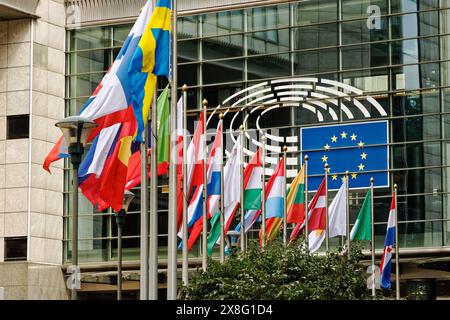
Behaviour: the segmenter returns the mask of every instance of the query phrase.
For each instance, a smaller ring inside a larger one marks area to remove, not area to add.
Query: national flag
[[[189,197],[192,190],[194,186],[197,186],[203,183],[203,164],[204,156],[203,151],[205,138],[204,127],[204,121],[205,121],[203,112],[202,112],[199,119],[193,138],[188,148],[187,153],[187,174],[187,196]]]
[[[309,250],[313,252],[317,251],[322,243],[325,237],[326,220],[326,196],[325,179],[323,179],[316,193],[312,199],[308,206],[308,236]],[[290,241],[295,240],[304,227],[305,223],[303,222],[302,224],[298,223],[292,232],[290,237]]]
[[[157,165],[158,175],[163,175],[168,173],[169,161],[169,140],[170,136],[169,121],[169,86],[167,86],[159,96],[157,100]]]
[[[131,91],[133,109],[138,125],[136,140],[142,142],[142,133],[146,124],[156,85],[157,76],[162,76],[169,77],[169,70],[171,14],[171,0],[158,0],[152,14],[148,24],[141,36],[135,39],[137,45],[134,53],[131,59],[127,70]],[[153,1],[148,0],[148,4]]]
[[[177,157],[173,160],[176,161],[177,173],[177,230],[181,230],[180,229],[182,225],[183,215],[183,151],[184,153],[183,147],[184,119],[184,115],[183,96],[177,101],[177,143],[176,147],[177,153]]]
[[[261,188],[257,194],[257,189],[258,185],[262,186],[261,155],[260,149],[258,150],[244,169],[244,208],[247,204],[246,210],[248,210],[245,216],[245,233],[251,227],[258,217],[260,212]],[[230,188],[226,188],[234,184],[234,191],[239,191],[240,189],[239,180],[232,179],[240,168],[236,164],[235,160],[239,161],[240,158],[236,159],[234,157],[239,156],[232,151],[232,155],[224,168],[225,198],[229,197],[227,192],[231,192]],[[214,244],[216,244],[220,236],[220,220],[215,219],[211,221],[211,231],[208,240],[208,245],[209,255],[211,254]],[[228,231],[231,221],[230,217],[234,216],[240,201],[240,196],[234,193],[234,197],[236,201],[235,205],[232,204],[225,207],[225,219],[226,223],[225,230]],[[239,231],[240,225],[239,223],[235,230]],[[234,165],[234,170],[230,170],[230,166]],[[259,179],[260,183],[256,180]],[[246,199],[246,194],[248,198]]]
[[[350,239],[353,240],[355,239],[360,240],[365,240],[370,241],[372,240],[371,229],[371,194],[370,189],[366,194],[365,199],[350,234]]]
[[[302,223],[305,218],[304,202],[305,202],[304,176],[305,170],[303,165],[300,171],[291,183],[291,184],[287,192],[287,223]]]
[[[274,239],[278,230],[279,225],[282,221],[284,213],[284,208],[285,194],[286,190],[283,190],[284,186],[285,172],[284,168],[285,166],[285,161],[283,156],[279,162],[277,166],[269,180],[266,184],[265,188],[266,196],[265,208],[266,214],[266,239],[270,241]],[[262,239],[262,234],[260,229],[260,239]]]
[[[338,236],[346,236],[346,220],[347,200],[346,183],[344,182],[335,196],[329,207],[328,213],[329,215],[329,236],[330,238]]]
[[[152,5],[152,1],[148,1],[143,8],[136,22],[127,37],[116,59],[91,96],[78,114],[88,120],[96,122],[98,126],[86,134],[86,140],[88,143],[93,141],[103,130],[107,130],[97,142],[99,147],[102,147],[103,152],[107,154],[113,142],[107,140],[108,135],[112,140],[118,135],[120,124],[129,121],[129,108],[134,119],[132,92],[128,71],[132,59],[137,49],[139,41],[150,21],[153,9]],[[66,141],[61,137],[57,142],[45,159],[43,166],[44,169],[50,172],[49,166],[55,161],[69,156]],[[106,155],[97,153],[102,158],[98,162],[98,168],[103,168],[106,159]],[[100,175],[101,169],[95,173]]]
[[[389,158],[388,135],[389,129],[388,120],[360,123],[318,126],[301,129],[301,144],[302,156],[307,154],[309,158],[308,175],[308,186],[311,191],[316,190],[324,175],[324,164],[328,162],[329,170],[328,190],[338,190],[341,185],[341,179],[345,177],[346,170],[350,172],[349,188],[370,188],[370,178],[374,177],[375,187],[385,187],[389,186],[388,172],[389,168]]]
[[[206,202],[207,210],[207,219],[210,219],[212,215],[216,214],[219,209],[219,205],[221,190],[221,169],[223,158],[222,149],[222,126],[219,125],[213,144],[210,155],[207,161],[207,204]],[[188,250],[190,250],[192,246],[196,241],[201,232],[203,224],[202,216],[199,217],[195,216],[196,220],[190,232],[188,242]]]
[[[395,196],[394,192],[391,203],[386,233],[385,244],[382,258],[380,266],[381,282],[381,287],[385,289],[391,289],[391,273],[392,255],[393,247],[397,245],[395,235],[396,237],[396,219]],[[398,257],[395,258],[398,259]]]

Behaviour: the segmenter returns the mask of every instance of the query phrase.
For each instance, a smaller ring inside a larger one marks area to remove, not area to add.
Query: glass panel
[[[415,39],[399,41],[392,43],[392,64],[409,64],[428,61],[435,60],[439,60],[439,37],[431,37],[433,38],[419,39]]]
[[[338,16],[338,11],[337,0],[312,0],[310,1],[306,1],[294,4],[293,6],[294,14],[294,20],[296,25],[307,25],[320,22],[327,21],[333,21],[337,20]]]
[[[389,73],[388,69],[374,69],[372,70],[364,70],[360,71],[346,72],[342,73],[343,81],[345,84],[349,84],[366,92],[371,92],[384,91],[388,90],[388,85]]]
[[[392,151],[394,167],[395,168],[424,167],[425,166],[437,166],[441,165],[441,147],[439,142],[426,142],[422,143],[417,143],[401,145],[396,145],[392,146]]]
[[[362,45],[347,47],[342,48],[342,69],[352,69],[367,68],[388,65],[388,56],[389,52],[387,43],[380,43],[378,44]]]
[[[202,68],[204,84],[210,84],[226,82],[238,81],[242,81],[243,79],[244,62],[243,59],[236,59],[234,60],[218,61],[207,63],[203,63]]]
[[[95,50],[91,51],[82,51],[70,54],[70,67],[69,74],[78,74],[83,73],[94,72],[107,71],[109,67],[112,63],[111,58],[111,50]]]
[[[436,139],[440,139],[440,118],[437,114],[433,116],[412,117],[396,119],[392,120],[393,128],[393,142],[415,141],[430,140]]]
[[[410,247],[434,247],[443,245],[443,232],[444,222],[440,221],[434,222],[416,222],[400,223],[399,228],[399,248]]]
[[[248,58],[248,79],[252,80],[255,79],[260,79],[277,77],[288,76],[291,74],[290,54],[281,54],[279,55],[275,55],[258,57]]]
[[[237,35],[235,36],[224,36],[212,38],[202,39],[203,56],[204,60],[224,58],[239,56],[243,55],[243,35]]]
[[[140,214],[132,213],[133,214],[127,213],[127,215],[125,219],[125,223],[123,225],[123,235],[124,237],[131,236],[139,236],[140,234]],[[116,220],[114,216],[111,217],[112,221],[112,235],[113,237],[117,237],[117,229]]]
[[[439,63],[428,63],[430,64],[413,65],[398,67],[392,69],[393,77],[392,81],[393,83],[394,90],[411,90],[423,88],[434,88],[439,86]]]
[[[413,0],[415,1],[409,0],[391,0],[391,7],[392,13],[399,13],[412,12],[421,10],[434,9],[438,9],[439,7],[439,0]],[[444,3],[446,2],[445,0]]]
[[[338,70],[338,49],[333,48],[333,49],[314,50],[312,51],[301,52],[294,54],[295,60],[295,70],[295,75],[301,75],[314,73],[335,71]]]
[[[226,11],[215,13],[206,14],[202,16],[203,36],[207,36],[222,35],[234,32],[239,32],[243,31],[243,13],[242,9],[237,11]]]
[[[70,51],[86,49],[91,49],[109,47],[111,46],[110,37],[110,27],[95,27],[93,28],[86,28],[75,30],[70,31],[69,35],[70,39]]]
[[[332,46],[338,45],[338,27],[337,23],[331,23],[327,24],[317,25],[293,29],[294,35],[294,49],[298,50],[316,48]]]
[[[117,46],[122,47],[127,37],[131,30],[132,26],[131,24],[127,24],[123,25],[112,26],[113,38],[113,46]]]
[[[104,238],[110,236],[109,233],[110,218],[109,214],[104,214],[86,215],[80,214],[78,218],[79,224],[79,239]],[[68,229],[68,233],[66,239],[69,240],[72,238],[72,217],[66,217],[65,220]],[[85,197],[80,196],[81,199]]]
[[[432,11],[430,12],[416,13],[397,16],[393,16],[391,19],[392,29],[392,39],[413,37],[431,35],[437,35],[439,31],[438,25],[439,21],[438,11]]]
[[[243,89],[243,84],[232,84],[234,85],[213,86],[203,87],[203,96],[206,97],[209,103],[209,106],[213,107],[219,105],[223,101],[235,93]],[[233,100],[229,102],[231,104],[237,100]]]
[[[393,96],[393,102],[394,114],[395,116],[404,115],[408,115],[439,112],[440,108],[440,102],[439,91],[435,90],[431,91],[403,93]]]
[[[342,44],[350,44],[363,42],[367,42],[388,40],[388,23],[386,17],[382,17],[380,20],[381,26],[378,30],[377,28],[368,29],[367,24],[367,19],[355,21],[342,22]]]
[[[189,41],[178,41],[178,63],[189,62],[194,62],[199,60],[199,40],[191,40]]]
[[[95,73],[91,74],[87,74],[75,76],[68,77],[69,81],[69,97],[89,97],[93,92],[101,81],[105,73]]]
[[[281,52],[290,50],[289,29],[283,29],[281,30],[263,31],[251,33],[247,34],[248,55],[261,54]]]
[[[289,5],[277,5],[279,6],[274,6],[253,8],[248,10],[248,31],[265,29],[272,28],[278,28],[286,26],[289,26]]]
[[[91,239],[89,240],[79,240],[78,245],[78,259],[79,263],[95,262],[106,261],[110,260],[109,254],[110,248],[110,239]],[[67,260],[71,262],[72,250],[72,242],[67,240]]]
[[[199,84],[198,81],[198,70],[199,64],[190,64],[188,65],[178,65],[177,69],[178,73],[178,85],[179,87],[185,84],[189,86],[195,86]]]
[[[409,169],[393,172],[393,180],[398,184],[398,194],[414,194],[439,192],[441,189],[441,180],[442,172],[441,168],[434,168],[430,169],[419,169],[413,170]],[[425,210],[419,210],[419,208],[423,207],[423,200],[417,199],[413,199],[417,196],[411,196],[408,203],[414,203],[415,200],[417,204],[417,210],[413,213],[408,213],[404,219],[415,220],[426,219],[425,214]]]
[[[342,13],[343,19],[351,19],[371,16],[372,14],[383,15],[387,13],[387,0],[355,0],[351,1],[342,1]],[[374,8],[371,7],[377,7],[376,12],[373,12]]]
[[[441,23],[440,21],[441,29],[441,34],[445,34],[450,33],[450,10],[441,10]],[[444,6],[450,7],[450,2],[446,1],[444,1],[445,5]]]
[[[134,237],[130,238],[122,238],[122,255],[123,260],[139,260],[140,256],[140,238],[138,237]],[[111,239],[112,251],[112,260],[117,260],[118,255],[117,244],[117,239],[113,239],[112,241]]]
[[[87,97],[83,98],[73,99],[70,99],[66,100],[66,114],[69,115],[74,115],[78,114],[86,103],[89,98]]]
[[[182,39],[198,37],[198,24],[199,16],[190,16],[186,17],[180,17],[178,18],[177,29],[177,35],[179,39]]]

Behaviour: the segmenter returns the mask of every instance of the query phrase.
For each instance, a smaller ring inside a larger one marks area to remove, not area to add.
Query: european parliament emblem
[[[376,121],[372,122],[301,128],[301,143],[302,157],[308,154],[308,178],[309,190],[313,191],[317,190],[325,174],[324,164],[328,163],[328,190],[338,190],[345,179],[345,172],[349,170],[349,185],[350,189],[366,188],[370,187],[370,178],[374,177],[374,187],[389,187],[389,176],[388,121]]]

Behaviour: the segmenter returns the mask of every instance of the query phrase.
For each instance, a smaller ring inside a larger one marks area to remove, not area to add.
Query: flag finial
[[[239,127],[240,131],[244,131],[244,125],[242,125]]]
[[[205,99],[203,99],[202,103],[203,107],[207,107],[208,105],[208,101]]]
[[[395,189],[399,186],[395,183],[394,186]]]
[[[308,155],[305,155],[304,158],[305,161],[308,161],[309,159]]]
[[[325,168],[329,168],[329,167],[328,163],[325,163]]]
[[[371,184],[372,183],[374,182],[374,178],[372,176],[370,179]]]
[[[186,92],[188,90],[188,86],[185,84],[183,84],[182,89],[183,92]]]
[[[222,120],[224,116],[223,113],[220,113],[219,115],[219,119]]]
[[[286,152],[287,150],[288,149],[286,145],[284,145],[283,148],[283,152]]]
[[[261,138],[261,140],[263,143],[266,142],[266,136],[263,134]]]

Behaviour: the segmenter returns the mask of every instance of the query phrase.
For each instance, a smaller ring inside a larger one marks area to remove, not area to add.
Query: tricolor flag
[[[177,143],[176,147],[177,153],[177,157],[173,160],[176,160],[177,172],[177,230],[181,230],[180,229],[182,225],[183,213],[183,179],[183,148],[184,116],[183,96],[177,101]]]
[[[366,196],[350,234],[350,239],[353,240],[355,239],[360,240],[365,240],[370,241],[372,240],[371,229],[371,194],[370,189],[366,194]]]
[[[169,135],[170,131],[169,126],[169,86],[167,86],[159,96],[157,100],[157,167],[158,175],[163,175],[168,173],[169,161]]]
[[[141,34],[137,37],[133,38],[133,43],[125,43],[124,47],[128,45],[135,46],[134,54],[129,61],[129,67],[127,70],[131,90],[132,104],[134,112],[138,125],[136,140],[142,142],[142,133],[146,124],[156,85],[157,76],[162,76],[169,77],[170,36],[171,20],[171,0],[158,0],[155,7],[150,20]],[[144,9],[151,5],[152,0],[148,0]]]
[[[278,230],[279,226],[282,221],[284,212],[284,200],[286,190],[283,190],[284,186],[285,173],[284,166],[284,156],[279,162],[273,174],[270,178],[265,187],[266,195],[265,209],[266,213],[266,238],[269,240],[273,240],[275,237]],[[262,235],[260,230],[260,239],[262,239]]]
[[[199,119],[193,138],[188,148],[187,153],[187,173],[186,171],[187,179],[187,196],[189,197],[192,190],[194,186],[197,186],[203,183],[203,167],[204,153],[203,151],[205,138],[204,127],[204,113],[202,112]]]
[[[308,236],[309,250],[313,252],[317,251],[325,238],[326,224],[326,216],[325,218],[326,210],[326,196],[325,179],[323,179],[316,193],[312,199],[308,206],[308,230],[309,234]],[[305,224],[304,222],[301,224],[297,224],[291,234],[290,241],[292,241],[296,239],[303,228]]]
[[[395,193],[394,193],[391,204],[388,221],[386,234],[385,243],[383,254],[380,266],[381,282],[381,287],[385,289],[391,288],[391,275],[392,253],[393,247],[397,245],[395,237],[396,231],[396,218],[395,197]],[[395,258],[398,259],[398,257]]]
[[[304,174],[305,169],[303,165],[301,169],[294,179],[291,184],[288,190],[287,201],[287,223],[303,223],[305,216],[304,204],[305,200],[304,195],[305,190],[304,179],[305,179]]]

